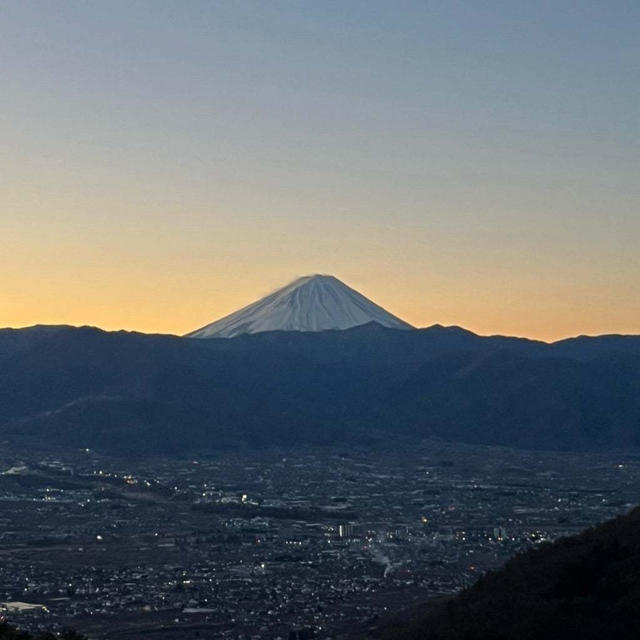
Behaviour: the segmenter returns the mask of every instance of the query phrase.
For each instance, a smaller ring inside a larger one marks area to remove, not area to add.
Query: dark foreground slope
[[[18,629],[0,621],[0,640],[86,640],[85,637],[73,631],[63,631],[58,634],[47,632],[42,632],[35,635]]]
[[[636,640],[640,635],[640,509],[635,509],[627,515],[590,529],[579,535],[562,539],[516,556],[501,570],[487,574],[474,585],[455,598],[436,607],[430,614],[408,626],[388,630],[382,636],[389,640],[599,640],[606,638],[621,640]]]
[[[94,328],[48,327],[0,331],[0,443],[17,441],[122,451],[175,452],[232,446],[312,443],[385,442],[389,437],[439,437],[467,442],[550,449],[585,449],[640,446],[640,338],[632,336],[581,338],[550,344],[508,337],[480,337],[464,329],[435,326],[425,330],[399,331],[372,324],[348,330],[316,333],[278,332],[242,336],[232,339],[201,340],[123,332],[105,332]]]

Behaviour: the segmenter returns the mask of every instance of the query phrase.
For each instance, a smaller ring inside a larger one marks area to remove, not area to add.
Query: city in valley
[[[89,449],[55,454],[35,451],[0,452],[0,612],[11,622],[29,630],[73,628],[91,638],[337,638],[374,628],[393,613],[409,610],[431,599],[453,594],[522,549],[553,540],[627,511],[635,504],[640,486],[640,458],[628,453],[547,453],[426,441],[415,447],[398,443],[388,450],[365,448],[326,448],[247,450],[187,457],[127,459],[103,456]]]

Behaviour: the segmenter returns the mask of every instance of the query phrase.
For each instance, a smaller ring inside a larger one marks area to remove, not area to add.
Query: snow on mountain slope
[[[327,275],[312,275],[299,278],[261,299],[186,336],[197,338],[232,337],[240,334],[279,330],[286,331],[304,331],[341,330],[372,322],[376,322],[386,327],[411,330],[412,326],[391,314],[333,276]]]

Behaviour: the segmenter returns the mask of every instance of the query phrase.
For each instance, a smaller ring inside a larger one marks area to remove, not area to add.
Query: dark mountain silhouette
[[[514,557],[500,570],[488,573],[474,585],[448,601],[434,606],[429,613],[406,625],[389,626],[379,634],[389,640],[568,640],[637,639],[640,625],[640,508],[628,514],[587,530],[581,534],[545,544]]]
[[[501,349],[481,354],[468,352],[442,355],[429,361],[407,377],[386,402],[387,420],[397,430],[408,429],[421,433],[428,432],[443,437],[470,442],[514,445],[525,448],[572,449],[599,447],[633,447],[638,445],[640,409],[640,357],[634,354],[614,353],[583,361],[553,356],[546,358],[530,358]]]
[[[461,328],[435,326],[420,330],[394,330],[372,323],[346,330],[319,332],[265,332],[228,339],[202,340],[124,332],[106,332],[90,327],[41,327],[0,331],[0,441],[25,441],[129,451],[177,451],[251,445],[385,441],[394,433],[410,438],[433,436],[470,442],[554,449],[585,449],[640,445],[640,336],[609,336],[573,339],[552,344],[503,336],[481,337]]]
[[[9,357],[14,353],[31,347],[41,339],[45,339],[58,331],[73,328],[65,325],[37,325],[23,329],[14,329],[10,328],[0,329],[0,362]]]

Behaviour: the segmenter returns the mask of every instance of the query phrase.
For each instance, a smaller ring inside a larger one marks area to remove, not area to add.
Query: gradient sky
[[[640,3],[616,1],[385,1],[110,1],[0,0],[0,326],[65,323],[183,334],[232,311],[303,273],[332,273],[414,325],[458,324],[481,333],[503,333],[550,339],[583,333],[640,332]]]

